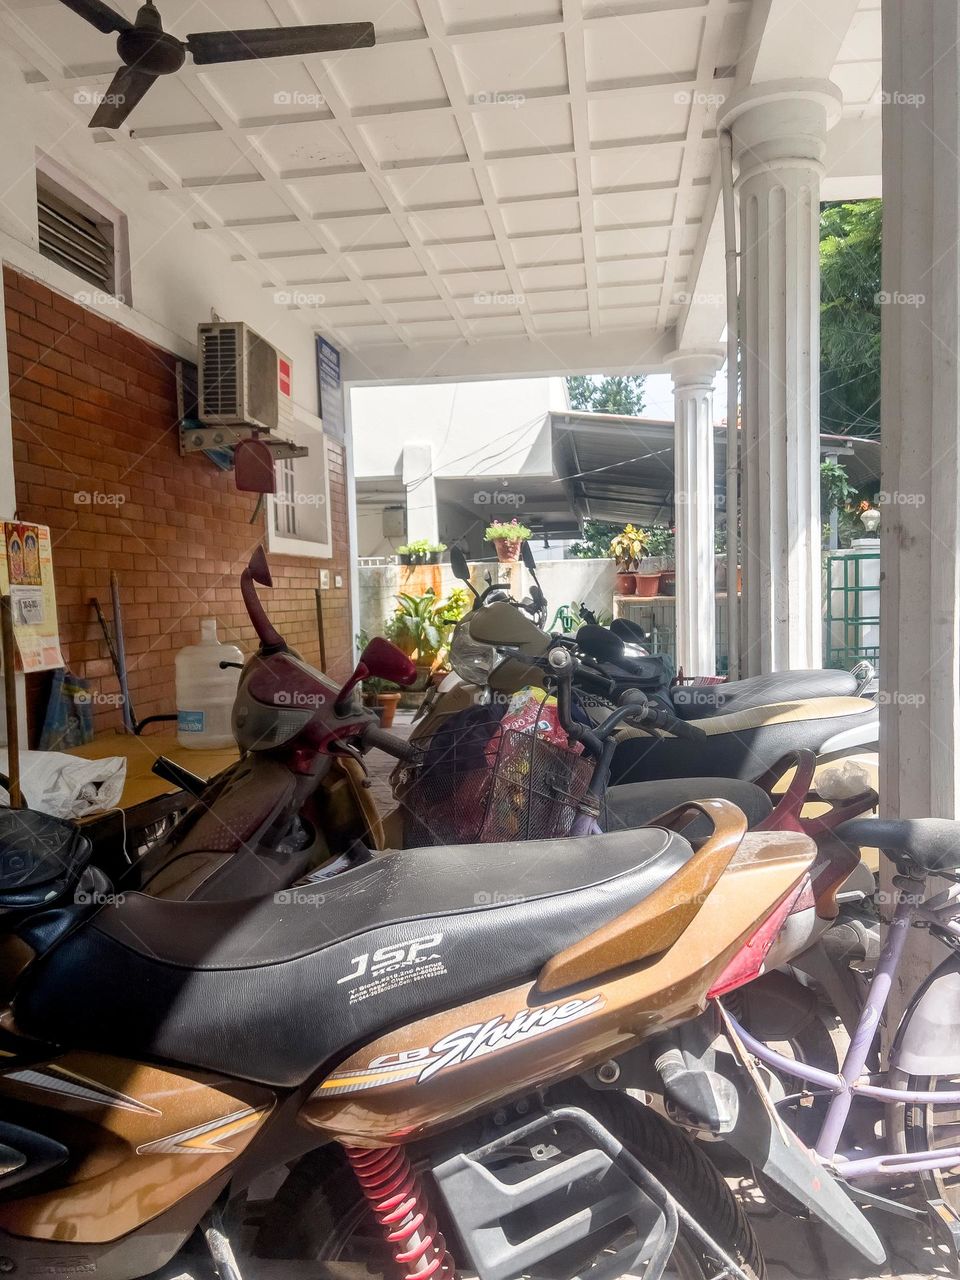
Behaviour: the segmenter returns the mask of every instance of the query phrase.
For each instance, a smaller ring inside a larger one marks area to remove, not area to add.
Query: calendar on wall
[[[24,671],[41,671],[62,668],[64,664],[60,646],[50,531],[47,526],[16,521],[3,522],[5,554],[0,559],[0,591],[10,596],[19,667]]]

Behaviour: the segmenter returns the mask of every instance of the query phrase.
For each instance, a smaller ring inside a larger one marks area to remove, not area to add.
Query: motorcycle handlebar
[[[652,724],[657,727],[665,730],[675,737],[682,738],[694,743],[701,744],[707,741],[708,735],[698,726],[689,722],[681,720],[664,709],[650,705],[644,720],[644,724]]]
[[[417,747],[405,740],[375,725],[371,725],[363,732],[363,743],[365,749],[375,748],[381,750],[399,760],[404,761],[413,761],[417,759],[420,753]]]

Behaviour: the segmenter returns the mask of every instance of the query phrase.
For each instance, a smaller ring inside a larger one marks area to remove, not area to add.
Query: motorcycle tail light
[[[805,909],[805,905],[813,905],[809,877],[805,876],[799,886],[790,892],[766,918],[732,959],[708,993],[708,998],[716,998],[750,982],[762,973],[765,960],[788,918],[793,912]]]

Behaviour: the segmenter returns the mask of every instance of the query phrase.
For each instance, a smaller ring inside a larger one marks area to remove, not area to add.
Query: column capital
[[[676,390],[699,388],[712,391],[717,373],[725,362],[726,354],[724,347],[717,347],[682,349],[675,351],[666,357],[665,363],[671,376]]]
[[[841,90],[828,80],[798,78],[764,82],[749,87],[735,94],[723,104],[718,114],[717,129],[730,129],[739,166],[738,186],[749,178],[766,171],[787,168],[813,168],[822,174],[827,132],[839,119],[843,100]]]

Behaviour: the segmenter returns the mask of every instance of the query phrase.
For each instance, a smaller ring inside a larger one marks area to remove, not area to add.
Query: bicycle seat
[[[237,902],[179,902],[132,894],[105,908],[33,965],[15,1001],[15,1016],[22,1031],[59,1043],[132,1057],[158,1058],[286,1088],[301,1083],[338,1052],[417,1017],[534,978],[549,959],[651,894],[692,857],[691,845],[673,832],[649,828],[580,839],[433,848],[390,855],[324,883],[302,885],[265,900]]]
[[[835,835],[847,845],[880,849],[905,872],[919,871],[925,874],[956,871],[960,866],[960,821],[933,818],[896,820],[865,818],[851,820],[838,826]]]

